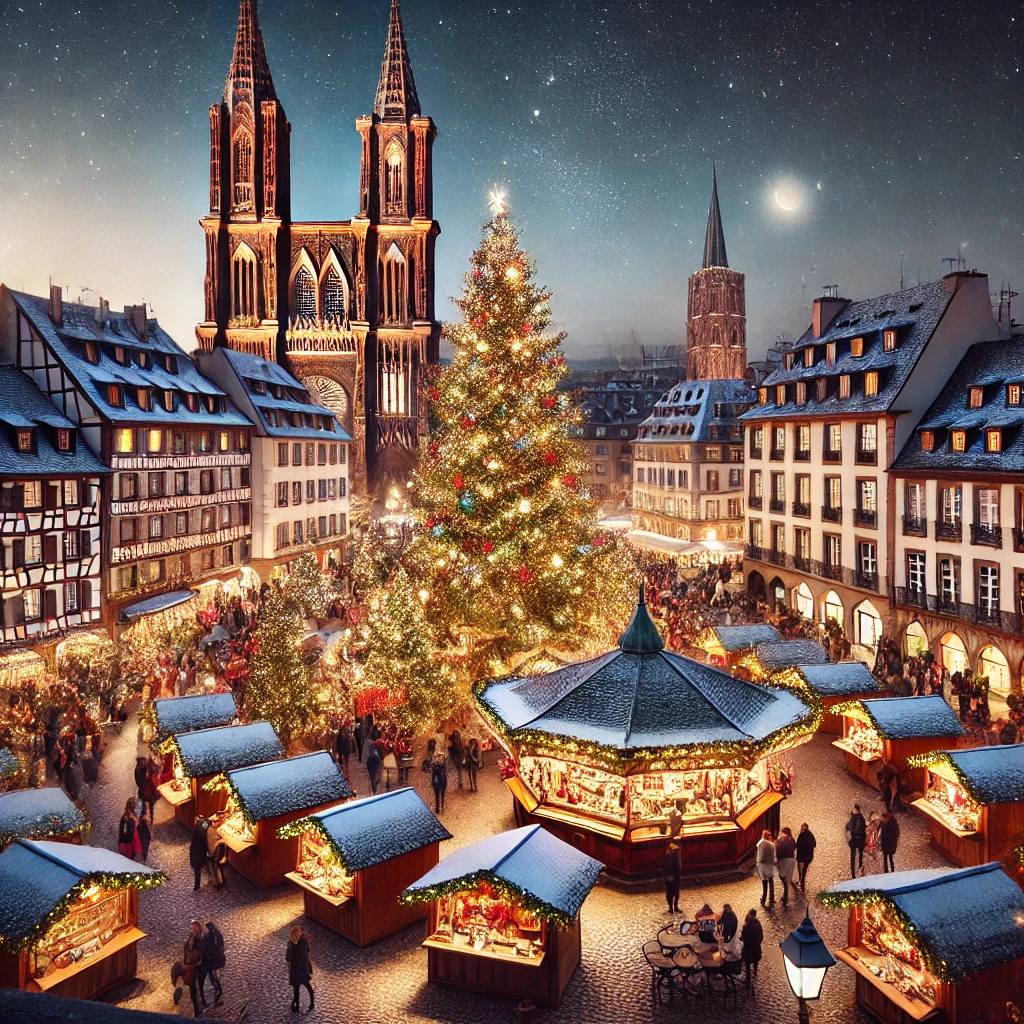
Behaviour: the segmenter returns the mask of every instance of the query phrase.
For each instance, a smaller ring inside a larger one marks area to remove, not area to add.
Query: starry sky
[[[506,188],[526,245],[535,255],[572,355],[600,357],[635,334],[648,345],[683,339],[687,276],[700,265],[714,159],[730,265],[746,274],[748,333],[752,359],[782,332],[801,333],[811,299],[833,282],[851,299],[897,289],[902,255],[907,284],[938,277],[950,256],[988,273],[993,292],[1006,280],[1024,285],[1024,9],[1016,0],[757,2],[753,0],[528,0],[494,6],[484,0],[404,0],[403,15],[421,105],[440,128],[435,150],[435,215],[440,222],[437,285],[439,315],[448,318],[495,182]],[[208,106],[220,97],[233,46],[236,0],[0,0],[0,281],[44,295],[50,277],[94,303],[99,292],[117,308],[146,298],[165,327],[188,349],[202,313],[203,237],[197,222],[207,208]],[[357,212],[359,141],[352,122],[372,107],[387,26],[389,0],[260,0],[260,17],[276,88],[292,124],[293,218],[346,219]]]

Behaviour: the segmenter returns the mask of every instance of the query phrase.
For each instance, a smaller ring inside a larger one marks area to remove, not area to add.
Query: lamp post
[[[798,928],[792,931],[780,945],[783,954],[788,982],[793,993],[798,999],[798,1024],[809,1024],[810,1016],[807,1002],[819,999],[827,970],[836,962],[815,928],[807,912],[803,921]]]

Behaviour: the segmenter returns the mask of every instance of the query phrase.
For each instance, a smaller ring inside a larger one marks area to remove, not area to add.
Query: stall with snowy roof
[[[732,626],[710,626],[701,631],[695,642],[695,646],[706,652],[710,664],[724,668],[732,668],[740,657],[754,648],[758,643],[782,641],[781,635],[774,626],[767,624],[753,624]]]
[[[221,693],[189,695],[155,700],[152,704],[154,719],[158,740],[177,734],[231,725],[237,719],[237,711],[233,693]]]
[[[734,666],[739,674],[746,674],[754,680],[763,681],[775,674],[800,665],[827,665],[829,661],[828,652],[817,641],[805,639],[761,641],[737,659]]]
[[[912,764],[925,771],[924,794],[913,805],[928,817],[932,841],[951,861],[962,866],[973,866],[999,859],[1015,878],[1021,879],[1020,869],[1014,849],[1024,843],[1024,743],[935,752],[910,759]]]
[[[897,773],[901,790],[912,793],[924,791],[924,769],[908,763],[908,758],[956,745],[965,734],[957,716],[940,694],[923,696],[897,697],[850,701],[836,705],[833,710],[843,718],[843,736],[832,743],[846,753],[846,770],[875,788],[877,784],[877,774],[885,760]]]
[[[581,958],[579,911],[602,870],[601,863],[533,825],[502,833],[457,850],[405,890],[401,898],[408,903],[429,902],[428,932],[423,945],[428,950],[428,981],[557,1006]]]
[[[228,860],[233,868],[262,890],[283,882],[296,863],[299,841],[295,835],[279,835],[279,830],[311,812],[331,807],[354,795],[340,768],[327,751],[319,752],[237,768],[216,776],[204,785],[204,792],[221,794],[225,799],[224,808],[212,817],[218,838],[226,845]]]
[[[1024,982],[1024,894],[996,862],[963,869],[930,869],[869,876],[837,883],[817,897],[825,906],[849,909],[848,945],[834,953],[856,973],[857,1003],[884,1024],[905,1024],[924,1020],[954,1024],[985,1024],[1008,1019],[1007,1006],[1020,1003]]]
[[[215,776],[237,768],[282,758],[285,752],[272,726],[266,721],[251,724],[211,728],[176,734],[165,740],[161,749],[172,753],[172,778],[158,787],[161,796],[172,806],[179,821],[191,830],[198,817],[208,818],[224,809],[228,795],[224,789],[206,790],[205,785]]]
[[[298,839],[297,863],[287,877],[302,888],[305,914],[363,947],[427,917],[428,911],[424,903],[398,903],[399,893],[439,863],[439,843],[452,837],[413,788],[403,788],[348,803],[302,818],[280,830],[281,834]]]
[[[91,999],[134,978],[137,970],[137,943],[146,935],[138,927],[137,892],[165,882],[165,874],[107,850],[53,842],[18,839],[0,855],[0,987],[21,989],[72,998]]]
[[[780,759],[782,752],[812,737],[820,715],[810,692],[743,681],[718,669],[664,650],[662,638],[649,614],[641,591],[640,603],[616,650],[539,676],[507,677],[478,685],[475,700],[508,755],[500,767],[513,796],[517,824],[536,823],[603,862],[611,872],[624,876],[659,872],[672,821],[679,821],[684,871],[693,872],[745,863],[765,828],[778,830],[780,801],[788,790],[788,772]]]
[[[62,788],[54,786],[34,789],[14,790],[0,795],[0,852],[18,838],[44,840],[80,844],[87,821],[85,814],[72,802]]]
[[[818,731],[833,735],[843,735],[843,717],[834,710],[837,706],[855,700],[878,698],[883,695],[878,681],[862,662],[846,661],[829,664],[799,664],[791,668],[785,668],[773,674],[771,678],[777,683],[788,685],[804,685],[815,693],[822,705],[822,720]]]

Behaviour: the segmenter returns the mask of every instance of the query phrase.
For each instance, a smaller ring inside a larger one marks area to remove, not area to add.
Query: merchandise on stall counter
[[[883,746],[882,739],[874,727],[858,718],[847,715],[847,735],[841,739],[833,740],[833,745],[852,753],[861,760],[866,761],[880,760],[883,755]]]
[[[941,764],[935,764],[928,768],[928,786],[925,796],[931,808],[939,813],[952,828],[964,832],[977,832],[980,822],[981,808],[964,790],[956,779],[952,770]]]
[[[862,948],[855,951],[858,959],[879,981],[891,985],[908,998],[934,1006],[938,996],[938,981],[923,964],[918,949],[908,938],[890,911],[880,904],[867,904],[862,911],[861,934]]]
[[[30,969],[34,979],[41,979],[60,969],[87,961],[101,951],[116,934],[132,926],[129,917],[129,895],[127,890],[110,892],[94,884],[80,896],[65,917],[55,923],[32,949]]]
[[[351,899],[354,894],[354,877],[348,873],[328,844],[313,829],[306,829],[301,835],[298,861],[295,873],[312,886],[326,895],[336,899]]]

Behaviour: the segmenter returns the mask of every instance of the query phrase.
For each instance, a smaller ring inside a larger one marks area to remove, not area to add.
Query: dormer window
[[[792,352],[788,352],[784,354],[784,365],[785,369],[789,370],[793,368],[794,360],[794,356]]]
[[[778,385],[776,389],[776,404],[781,406],[786,404],[786,389],[785,385]]]
[[[851,356],[856,357],[862,357],[864,350],[864,342],[863,337],[856,337],[851,340]]]
[[[168,373],[175,374],[177,373],[177,366],[175,357],[171,355],[166,355],[164,362],[165,368]]]
[[[250,386],[252,393],[260,395],[266,395],[266,386],[263,381],[255,380],[250,381]]]
[[[807,398],[807,387],[805,382],[798,382],[795,387],[796,395],[795,400],[798,405],[806,404]]]
[[[758,392],[759,405],[766,405],[768,401],[768,388],[760,388]]]
[[[931,430],[922,430],[920,436],[921,450],[930,452],[934,450],[935,442],[935,433]]]
[[[848,399],[850,396],[851,386],[850,375],[846,374],[840,376],[839,381],[839,399]]]
[[[148,353],[139,350],[136,354],[137,365],[144,370],[149,368],[149,357]]]
[[[71,430],[60,427],[57,431],[57,438],[58,450],[62,452],[71,452]]]
[[[1000,428],[986,429],[985,436],[985,450],[989,453],[999,453],[1002,449],[1002,432]]]
[[[29,429],[22,429],[17,431],[17,439],[18,451],[22,453],[31,453],[33,449],[33,430]]]
[[[121,389],[118,385],[108,385],[107,394],[107,398],[108,404],[114,407],[121,407],[123,402]]]
[[[951,447],[953,452],[964,452],[966,447],[966,432],[962,430],[957,430],[952,432],[951,437]]]
[[[864,374],[864,394],[869,397],[878,395],[879,379],[879,374],[875,371],[870,371]]]
[[[831,342],[826,345],[826,361],[827,365],[834,365],[836,361],[836,342]]]
[[[819,378],[815,383],[816,401],[821,402],[825,402],[827,395],[827,378]]]
[[[139,388],[137,392],[137,397],[139,408],[144,411],[150,411],[152,408],[152,395],[148,388]]]
[[[121,346],[117,346],[114,350],[115,359],[119,364],[126,365],[128,364],[128,356],[125,348]]]
[[[190,412],[194,412],[198,411],[198,396],[194,393],[190,393],[186,395],[186,401],[187,407]]]
[[[1007,405],[1021,405],[1021,386],[1017,384],[1010,384],[1007,389]]]
[[[812,367],[814,364],[814,346],[809,346],[804,353],[804,363],[805,367]]]
[[[983,403],[983,388],[979,386],[980,387],[971,387],[969,390],[969,398],[968,407],[972,409],[978,409],[982,407]]]
[[[891,352],[895,350],[897,341],[897,333],[895,329],[890,328],[883,331],[883,349],[887,352]]]
[[[100,349],[98,344],[89,341],[85,346],[85,350],[86,358],[91,364],[95,365],[99,363],[100,357]]]
[[[165,390],[163,393],[163,404],[166,411],[170,412],[174,411],[174,392],[171,390]]]

